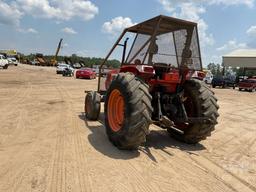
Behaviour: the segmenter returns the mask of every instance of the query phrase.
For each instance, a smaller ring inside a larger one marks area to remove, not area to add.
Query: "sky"
[[[33,53],[54,54],[60,38],[64,39],[60,55],[70,55],[74,53],[81,56],[96,57],[105,57],[120,33],[126,27],[128,27],[161,14],[197,22],[198,24],[201,52],[204,66],[211,62],[222,63],[222,56],[236,49],[256,49],[256,0],[153,0],[58,0],[0,0],[0,49],[15,49],[19,52],[27,54]]]

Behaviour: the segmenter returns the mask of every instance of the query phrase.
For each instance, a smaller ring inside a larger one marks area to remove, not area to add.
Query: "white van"
[[[18,62],[16,58],[14,57],[8,57],[7,60],[8,58],[9,65],[13,65],[17,66],[18,64]]]
[[[0,54],[0,67],[4,69],[7,69],[8,67],[8,63],[9,63],[6,57],[5,56]]]
[[[207,71],[205,78],[202,80],[207,84],[211,84],[213,77],[213,73],[212,75],[211,71]]]

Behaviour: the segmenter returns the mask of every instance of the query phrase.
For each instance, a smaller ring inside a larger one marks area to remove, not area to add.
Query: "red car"
[[[74,77],[79,78],[94,79],[96,78],[96,73],[90,68],[81,68],[76,71],[76,76]]]
[[[255,91],[256,89],[256,79],[252,78],[244,80],[243,80],[240,82],[239,83],[238,88],[239,86],[239,91],[243,90],[241,89],[247,90],[251,92]]]

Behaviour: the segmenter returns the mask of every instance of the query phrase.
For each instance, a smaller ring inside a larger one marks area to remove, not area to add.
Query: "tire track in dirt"
[[[123,161],[111,160],[111,164],[116,168],[113,169],[117,170],[121,170],[122,171],[119,176],[119,179],[122,178],[126,180],[134,189],[134,191],[147,192],[161,191],[157,186],[147,181],[141,173],[133,166],[131,162]],[[80,138],[83,142],[83,146],[85,146],[86,145],[85,140],[80,134]],[[102,129],[104,128],[102,123]]]
[[[232,150],[230,150],[226,153],[225,154],[225,158],[228,159],[232,157],[234,157],[235,154],[239,152],[240,153],[238,157],[236,157],[237,162],[239,162],[239,161],[246,152],[253,146],[256,141],[256,138],[251,139],[251,142],[250,139],[252,137],[250,137],[252,133],[249,133],[243,136],[244,137],[246,136],[246,141],[245,143],[243,142],[237,147]],[[244,141],[245,139],[241,140]]]
[[[69,92],[65,89],[60,86],[60,90],[61,90],[63,95],[65,95],[65,100],[67,101],[68,105],[68,113],[71,118],[71,122],[72,122],[71,126],[73,131],[72,140],[74,148],[76,160],[77,160],[76,169],[78,176],[79,181],[80,189],[81,192],[85,191],[86,192],[92,191],[91,181],[90,177],[88,173],[88,162],[86,156],[85,157],[86,152],[83,148],[87,145],[81,141],[81,134],[79,131],[77,121],[74,117],[73,106],[73,101]]]
[[[85,146],[83,142],[82,144],[81,137],[78,131],[78,127],[77,123],[73,118],[72,120],[73,122],[72,127],[74,128],[75,134],[74,142],[76,149],[76,153],[78,161],[78,165],[77,169],[80,170],[79,173],[79,178],[81,186],[81,191],[85,191],[88,192],[92,191],[92,184],[91,179],[88,173],[89,173],[88,168],[88,162],[86,157],[85,156],[86,152],[83,147]],[[81,174],[81,169],[83,170]]]
[[[184,185],[188,187],[186,188],[193,189],[192,191],[221,191],[225,192],[229,189],[231,191],[235,191],[239,192],[239,191],[232,187],[232,185],[222,180],[214,174],[210,172],[210,170],[203,166],[193,159],[191,159],[191,156],[201,156],[195,152],[185,151],[175,151],[179,149],[173,150],[170,151],[170,148],[166,147],[166,149],[161,149],[163,150],[152,148],[148,149],[150,150],[152,154],[157,154],[156,157],[162,157],[162,159],[173,167],[174,165],[174,174],[176,178],[177,176],[181,182],[182,180],[182,185]],[[193,178],[201,178],[199,181],[193,180]],[[156,132],[159,136],[164,136],[163,134]],[[200,182],[205,184],[202,186],[197,184]],[[170,153],[171,155],[176,157],[170,159]],[[210,184],[213,183],[214,181],[214,187],[211,187]],[[202,189],[202,187],[209,188],[207,189]],[[196,163],[190,163],[194,161]],[[209,172],[211,173],[209,176]],[[212,181],[210,182],[207,181]]]
[[[127,164],[127,162],[119,161],[113,161],[114,166],[118,169],[120,169],[120,164],[122,167],[122,173],[124,178],[136,178],[136,180],[133,180],[134,184],[139,188],[139,191],[159,191],[159,188],[158,188],[145,180],[143,176],[134,168],[131,163]],[[87,170],[86,176],[84,173],[83,175],[84,179],[85,177],[88,182],[89,180],[89,187],[87,183],[86,188],[87,186],[86,191],[92,191],[92,182],[88,173],[88,167],[85,165],[88,165],[88,160],[86,157],[86,153],[85,146],[88,145],[85,141],[85,139],[82,134],[77,130],[79,130],[77,117],[72,119],[75,123],[73,127],[76,135],[77,144],[75,145],[78,146],[78,154],[82,155],[78,158],[81,162],[85,162],[80,164],[82,166],[86,166],[84,170]],[[74,108],[74,104],[72,98],[70,94],[66,89],[65,91],[72,109]],[[72,112],[72,117],[74,117],[75,111],[71,110]]]
[[[211,147],[211,151],[213,151],[217,149],[217,150],[220,149],[220,148],[225,146],[231,142],[235,140],[233,139],[235,139],[239,138],[240,134],[244,132],[245,131],[240,131],[239,134],[236,134],[232,135],[229,139],[222,141],[220,138],[220,142],[216,142],[215,141],[214,146]]]
[[[138,169],[130,162],[118,162],[114,161],[113,163],[117,169],[120,169],[120,163],[122,167],[122,173],[124,178],[135,178],[137,179],[132,181],[135,182],[129,184],[133,186],[134,184],[135,183],[138,188],[138,191],[152,192],[155,191],[161,191],[161,189],[157,187],[157,185],[147,181],[142,174],[139,173]],[[97,121],[102,124],[102,129],[104,129],[104,119],[101,119],[101,118]],[[116,146],[111,146],[114,147]],[[142,166],[143,168],[143,165]]]
[[[256,142],[256,138],[251,137],[256,132],[254,131],[249,131],[245,132],[244,130],[239,132],[233,133],[235,136],[219,145],[214,143],[213,146],[210,151],[208,149],[204,156],[214,156],[214,158],[219,164],[223,169],[224,170],[231,174],[235,177],[240,181],[251,189],[256,191],[256,187],[254,183],[249,180],[253,177],[253,174],[251,174],[247,173],[249,175],[243,178],[241,176],[237,171],[246,173],[246,172],[245,170],[251,167],[253,172],[256,169],[252,167],[253,159],[249,160],[247,154],[251,154],[249,152],[255,143]],[[229,146],[234,146],[232,147]],[[241,160],[244,159],[243,161]]]
[[[50,178],[49,179],[48,183],[50,184],[49,189],[50,187],[50,191],[58,192],[59,191],[65,191],[66,187],[65,186],[65,167],[64,154],[65,144],[66,132],[66,128],[64,125],[64,121],[63,117],[65,117],[65,109],[64,104],[61,104],[58,122],[56,128],[56,142],[53,156],[53,160],[50,168],[52,173]],[[59,94],[61,100],[64,100],[63,94],[57,86],[55,86],[57,91]]]
[[[214,178],[218,179],[219,181],[231,190],[239,192],[242,191],[247,191],[249,192],[256,191],[256,188],[246,181],[235,175],[231,172],[225,169],[216,163],[211,160],[210,160],[205,156],[198,153],[189,153],[188,151],[186,156],[194,161],[205,170],[206,170],[212,174]],[[177,165],[181,164],[185,166],[186,165],[191,165],[189,159],[187,162],[180,154],[182,153],[175,153],[175,156],[179,158]],[[168,162],[171,164],[175,164],[175,162],[171,161],[170,161],[168,157],[165,157],[166,155],[157,149],[152,149],[152,152],[157,153],[158,155],[163,157]],[[188,170],[192,168],[191,167],[187,167],[186,171],[188,171],[188,173],[194,173]],[[198,171],[194,170],[196,173],[200,173]],[[204,176],[201,177],[204,178]],[[255,142],[250,142],[253,143]],[[248,145],[251,146],[253,145]],[[184,163],[181,162],[183,161]]]
[[[217,177],[221,179],[224,182],[228,184],[237,191],[239,192],[243,191],[244,192],[255,192],[256,190],[256,188],[244,180],[240,178],[236,175],[229,171],[223,168],[219,165],[211,160],[205,156],[201,155],[191,155],[192,160],[193,159],[199,164],[204,167]]]
[[[227,140],[222,141],[222,139],[218,139],[220,140],[219,142],[215,142],[211,148],[211,152],[214,152],[215,150],[219,150],[220,148],[225,147],[233,141],[236,140],[236,141],[242,137],[246,137],[250,138],[251,134],[252,136],[252,131],[248,132],[247,130],[246,134],[242,134],[244,133],[244,130],[241,130],[241,131],[233,133],[232,134],[230,138],[228,140],[226,136],[225,140],[226,138]],[[239,148],[235,148],[234,150],[229,151],[230,155],[232,152],[236,152],[240,150],[240,149],[241,148],[245,147],[242,145],[240,146],[239,147]],[[233,127],[232,129],[234,129]]]
[[[88,183],[84,182],[89,180],[84,173],[86,169],[85,165],[85,161],[83,157],[82,158],[83,150],[82,152],[83,147],[79,138],[79,132],[77,132],[77,126],[72,115],[72,107],[70,103],[71,101],[67,95],[65,90],[64,90],[60,86],[56,87],[56,88],[61,96],[61,100],[65,101],[61,108],[61,112],[59,115],[59,121],[58,125],[56,129],[56,144],[53,156],[53,161],[50,169],[52,173],[48,179],[49,187],[49,191],[72,191],[71,186],[75,186],[75,181],[67,180],[67,175],[73,179],[78,175],[79,183],[78,181],[79,186],[79,190],[73,190],[76,191],[89,191]],[[71,167],[67,167],[68,161],[67,156],[71,154],[66,154],[68,149],[66,149],[67,144],[72,147],[71,152],[75,152],[74,157],[73,163]],[[68,120],[71,124],[71,130],[72,128],[71,134],[67,135],[67,127],[63,124],[64,120],[65,122]],[[68,168],[72,169],[71,173],[67,173]],[[63,117],[67,117],[68,118],[63,120]],[[72,185],[69,184],[72,183]]]

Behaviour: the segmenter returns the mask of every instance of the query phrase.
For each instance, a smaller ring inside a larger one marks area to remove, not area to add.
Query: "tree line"
[[[91,67],[97,65],[101,65],[104,59],[103,58],[89,57],[82,57],[75,54],[73,54],[69,57],[68,57],[72,62],[73,63],[77,63],[82,62],[84,63],[86,67]],[[119,68],[120,66],[120,61],[116,60],[117,59],[113,59],[111,60],[107,60],[106,65],[109,68]],[[36,54],[30,54],[28,55],[21,55],[21,58],[24,60],[32,61],[36,58]],[[53,59],[54,59],[54,55],[44,55],[45,60],[50,61]],[[57,61],[60,62],[64,62],[66,56],[57,56]]]
[[[207,69],[211,71],[211,73],[215,76],[222,76],[223,74],[223,66],[219,64],[211,63],[210,62],[207,66]],[[243,76],[244,74],[244,69],[242,68],[237,68],[231,67],[233,68],[227,68],[225,69],[225,73],[226,75],[230,75],[232,73],[237,75],[235,76]],[[256,70],[246,70],[245,76],[249,76],[248,77],[252,76],[256,76]]]

